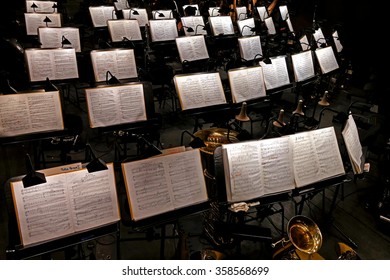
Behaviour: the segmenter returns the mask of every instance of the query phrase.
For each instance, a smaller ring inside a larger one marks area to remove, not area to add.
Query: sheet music
[[[45,92],[29,93],[6,95],[0,95],[0,137],[5,137],[21,135],[39,132],[54,131],[63,130],[64,128],[59,91],[54,92]]]
[[[264,80],[266,89],[269,90],[275,88],[276,88],[290,84],[290,79],[289,75],[285,56],[280,56],[276,57],[270,58],[272,62],[271,64],[267,64],[261,61],[260,62],[261,67],[263,68]]]
[[[281,18],[284,22],[287,19],[288,15],[289,14],[287,5],[280,5],[279,8]]]
[[[325,38],[324,36],[321,28],[316,29],[313,35],[314,38],[318,48],[321,48],[321,44],[325,43],[325,44],[327,43]]]
[[[304,35],[299,39],[302,50],[305,51],[310,49],[310,45],[308,39],[306,35]]]
[[[110,49],[106,50],[95,50],[91,51],[91,59],[95,77],[96,82],[106,81],[106,75],[108,71],[118,79],[126,79],[135,78],[138,76],[137,71],[135,57],[133,49]]]
[[[74,48],[76,52],[81,52],[79,28],[69,27],[38,27],[38,34],[39,40],[41,44],[41,48],[62,48],[62,38],[63,36],[72,44],[68,45],[64,45],[64,47],[70,47]]]
[[[119,42],[123,41],[125,36],[128,40],[133,41],[142,40],[142,37],[139,24],[137,20],[135,19],[130,20],[126,19],[123,19],[119,20],[108,20],[107,23],[108,28],[111,38],[112,42]]]
[[[226,104],[226,100],[221,80],[219,73],[208,73],[206,74],[199,74],[177,75],[174,76],[174,81],[176,89],[178,95],[182,110],[192,109],[205,107],[215,105]]]
[[[26,246],[51,240],[70,235],[78,231],[96,227],[118,221],[120,219],[114,178],[113,165],[109,163],[108,170],[99,171],[95,173],[89,173],[86,169],[46,176],[46,183],[24,188],[22,181],[12,182],[11,187],[22,244]]]
[[[144,27],[149,21],[147,10],[143,8],[133,8],[129,9],[126,9],[122,10],[124,18],[125,19],[136,19],[138,22],[140,27]],[[136,15],[135,16],[134,11],[138,11],[138,15]]]
[[[143,84],[124,84],[124,85],[93,88],[86,89],[86,98],[90,124],[90,128],[104,127],[147,120],[146,110],[144,98]]]
[[[334,177],[345,173],[334,129],[334,127],[329,127],[311,131],[298,133],[289,136],[293,143],[294,148],[293,155],[295,179],[297,187],[301,187],[324,179]]]
[[[177,28],[176,21],[175,19],[164,19],[162,20],[150,20],[149,22],[152,42],[167,41],[175,40],[178,36],[178,32]]]
[[[61,27],[62,25],[62,14],[58,13],[53,13],[49,14],[45,13],[25,13],[24,15],[27,35],[38,35],[38,28],[41,27]],[[46,18],[50,19],[50,22],[43,22]]]
[[[257,7],[256,8],[258,13],[261,21],[263,21],[267,18],[269,17],[267,8],[264,6],[259,6]]]
[[[113,1],[114,6],[116,10],[123,10],[129,8],[128,1],[129,0],[116,0],[118,1]]]
[[[197,35],[207,35],[207,30],[204,30],[204,28],[205,24],[202,16],[188,16],[186,17],[182,17],[181,19],[183,26],[190,27],[195,31],[193,32],[188,32],[187,28],[184,28],[184,31],[186,36]]]
[[[193,61],[205,59],[208,59],[209,57],[206,44],[205,39],[203,35],[198,35],[196,36],[190,36],[180,37],[176,38],[176,43],[180,58],[181,63],[182,62],[186,60],[187,61]]]
[[[250,100],[266,96],[266,91],[264,82],[263,71],[262,67],[258,66],[253,67],[241,68],[235,69],[231,69],[228,71],[228,75],[231,92],[233,100],[233,103],[239,103]]]
[[[264,20],[264,21],[266,25],[268,32],[269,35],[273,35],[277,33],[276,32],[275,26],[273,20],[273,18],[271,17],[269,17]]]
[[[58,48],[56,49],[25,49],[25,58],[27,62],[30,80],[32,82],[41,81],[45,81],[47,77],[51,80],[61,80],[78,78],[78,70],[75,49],[71,48],[67,49]]]
[[[208,12],[209,16],[212,17],[216,16],[220,16],[220,15],[219,11],[220,7],[209,7]]]
[[[240,7],[236,7],[236,9],[237,21],[246,19],[247,17],[247,10],[246,6],[242,6]]]
[[[219,16],[217,17],[209,17],[209,22],[214,36],[225,35],[234,35],[234,30],[232,20],[230,16]]]
[[[333,51],[333,47],[329,46],[324,48],[319,48],[315,50],[315,53],[321,69],[323,75],[324,74],[325,74],[335,70],[339,68],[339,66]]]
[[[32,1],[26,0],[26,12],[29,13],[56,13],[58,12],[57,8],[53,8],[54,3],[56,6],[58,2],[54,1],[42,1],[36,0]],[[35,8],[31,7],[34,3],[37,7]]]
[[[255,31],[251,31],[252,28],[255,28],[255,23],[254,18],[248,18],[246,19],[238,20],[237,23],[239,30],[240,34],[243,36],[248,36],[255,35],[256,33]]]
[[[262,49],[260,36],[256,35],[257,36],[244,37],[238,38],[238,42],[240,51],[240,56],[247,61],[250,61],[255,59],[256,58],[261,58],[263,54]]]
[[[360,174],[363,172],[361,167],[362,165],[362,159],[363,153],[358,130],[356,124],[352,115],[348,115],[348,119],[342,132],[343,139],[352,165],[354,174]]]
[[[302,81],[306,80],[315,76],[314,64],[312,55],[312,51],[305,51],[303,52],[302,52],[291,55],[293,69],[294,73],[295,81],[299,82]]]
[[[122,169],[125,179],[126,189],[129,201],[131,215],[133,220],[138,220],[164,213],[177,209],[203,202],[208,200],[206,187],[204,178],[199,149],[195,149],[177,153],[169,154],[137,161],[122,163]]]
[[[91,18],[93,27],[106,27],[107,25],[107,20],[112,19],[117,19],[117,17],[115,13],[115,7],[113,6],[91,6],[89,7],[89,11]]]
[[[339,53],[343,50],[343,46],[340,41],[340,38],[337,31],[334,31],[332,35],[333,40],[337,51]]]

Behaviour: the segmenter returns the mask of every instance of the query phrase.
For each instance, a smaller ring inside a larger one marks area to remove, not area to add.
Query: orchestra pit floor
[[[234,239],[233,246],[228,240],[223,244],[216,245],[210,238],[219,238],[218,233],[213,232],[207,237],[203,228],[210,226],[204,223],[207,212],[199,212],[177,218],[176,222],[168,222],[164,225],[158,225],[145,229],[135,229],[127,225],[128,213],[122,209],[122,221],[119,226],[119,235],[112,233],[48,255],[36,256],[32,259],[50,258],[55,259],[122,259],[128,260],[143,259],[198,259],[201,252],[221,252],[220,258],[235,259],[272,259],[271,243],[281,239],[281,224],[285,230],[289,219],[296,214],[294,201],[290,199],[273,205],[275,209],[282,205],[284,209],[284,218],[278,213],[271,215],[266,213],[274,208],[265,207],[253,212],[255,219],[247,224],[259,226],[271,235],[272,241],[267,236],[263,239],[238,241]],[[367,159],[371,166],[370,172],[364,174],[363,178],[354,179],[353,174],[349,172],[346,180],[336,197],[334,208],[329,209],[336,190],[335,186],[326,187],[323,191],[309,195],[303,204],[302,213],[313,219],[319,225],[322,235],[322,246],[318,253],[325,259],[337,259],[337,243],[343,242],[354,248],[361,259],[372,260],[390,260],[390,239],[388,224],[379,221],[375,211],[376,195],[381,184],[378,174],[378,160],[381,156],[373,151],[369,151]],[[156,111],[161,113],[163,118],[160,133],[160,139],[164,148],[179,146],[181,141],[180,136],[183,130],[193,131],[193,119],[183,117],[180,113],[173,112],[168,101],[161,109],[156,102]],[[10,177],[24,174],[24,152],[32,147],[26,143],[7,147],[7,158],[1,157],[2,185]],[[88,129],[84,129],[83,140],[89,142],[96,152],[105,162],[114,160],[110,142]],[[2,188],[0,207],[0,259],[7,259],[5,252],[8,244],[8,219]],[[348,98],[355,88],[351,88],[335,93],[331,100],[331,108],[345,112],[355,97]],[[295,94],[286,90],[273,108],[274,116],[283,107],[287,113],[292,111],[294,107]],[[87,122],[86,112],[65,99],[66,112],[78,114]],[[325,114],[321,122],[322,127],[334,125],[336,129],[341,125],[333,120],[333,114]],[[254,138],[262,137],[265,125],[255,121],[253,131]],[[84,154],[82,150],[69,152],[72,160],[83,159]],[[118,186],[120,200],[124,198],[124,191]],[[373,113],[365,113],[361,115],[368,114],[366,119],[371,119]],[[311,108],[307,107],[307,114],[311,114]],[[211,127],[212,123],[204,125],[204,128]],[[55,151],[51,151],[52,157],[56,157]],[[248,129],[248,123],[244,123],[243,127]],[[320,110],[315,111],[317,118]],[[85,104],[81,104],[81,108],[85,109]],[[207,251],[209,248],[216,251]],[[216,255],[210,255],[212,259]]]

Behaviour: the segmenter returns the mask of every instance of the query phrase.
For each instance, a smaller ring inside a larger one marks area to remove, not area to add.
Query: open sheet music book
[[[253,67],[247,67],[232,69],[228,70],[228,75],[231,91],[233,103],[241,103],[241,102],[259,98],[266,96],[266,91],[264,82],[263,69],[261,66],[255,66]]]
[[[243,19],[239,20],[236,22],[240,32],[241,36],[251,36],[256,34],[256,31],[253,31],[251,30],[255,28],[255,23],[254,18],[246,18],[248,19]]]
[[[295,81],[298,82],[304,81],[311,78],[315,76],[315,73],[313,57],[312,51],[308,50],[309,51],[305,51],[291,55],[293,71],[294,73]]]
[[[108,86],[85,89],[90,126],[91,128],[104,127],[147,120],[143,84],[141,83],[131,83],[129,84],[123,84],[112,86]]]
[[[130,209],[131,216],[132,220],[136,221],[186,207],[209,201],[208,200],[207,192],[199,148],[187,151],[163,155],[131,162],[122,163],[122,167]]]
[[[85,169],[51,175],[45,177],[47,182],[37,185],[25,188],[22,181],[11,182],[11,187],[15,209],[22,245],[26,246],[43,243],[106,225],[115,223],[120,220],[119,206],[117,198],[114,169],[113,164],[107,164],[108,169],[91,173]]]
[[[329,127],[276,138],[227,144],[222,145],[222,151],[225,175],[227,198],[227,202],[237,202],[255,199],[264,196],[284,192],[305,186],[330,178],[336,177],[345,174],[343,165],[334,129],[333,127]]]
[[[208,9],[208,13],[210,17],[219,16],[220,16],[219,9],[220,11],[220,7],[209,7]]]
[[[135,58],[134,51],[133,49],[118,48],[112,49],[92,50],[90,54],[95,78],[95,81],[98,82],[106,81],[107,70],[118,79],[125,79],[136,78],[138,77]]]
[[[140,27],[144,27],[149,21],[147,10],[143,8],[133,8],[129,9],[126,9],[122,10],[123,15],[124,19],[136,19],[138,22]],[[138,15],[135,15],[134,12],[138,12]]]
[[[31,82],[44,81],[48,78],[53,81],[54,80],[60,80],[75,79],[79,77],[76,53],[74,48],[62,48],[46,49],[30,48],[25,50],[25,57],[26,63],[28,67],[29,77]]]
[[[139,24],[137,20],[135,19],[121,19],[119,20],[109,20],[107,21],[108,31],[109,31],[112,42],[120,42],[127,39],[127,40],[134,41],[141,41],[142,37]]]
[[[321,48],[317,48],[315,51],[316,57],[319,63],[321,70],[322,74],[325,74],[335,70],[339,68],[339,66],[333,50],[332,46],[327,46],[329,47]]]
[[[173,19],[173,11],[169,9],[167,10],[152,10],[152,19],[159,20]]]
[[[239,6],[241,7],[236,7],[235,11],[237,16],[237,18],[236,16],[237,21],[246,19],[247,17],[247,10],[246,6]]]
[[[259,59],[262,58],[263,54],[260,36],[256,35],[257,36],[243,37],[238,38],[238,41],[240,53],[241,58],[247,61],[249,61],[253,60],[257,58]]]
[[[174,82],[182,110],[202,108],[209,106],[225,104],[227,103],[222,84],[221,78],[219,73],[199,73],[195,74],[180,74],[174,76]]]
[[[205,39],[203,35],[198,35],[196,36],[188,36],[180,37],[176,38],[176,43],[180,58],[180,62],[187,61],[195,61],[199,60],[208,59],[209,57],[206,44]]]
[[[320,48],[323,43],[327,44],[326,40],[324,36],[321,28],[319,28],[314,32],[313,37],[314,39],[318,48]]]
[[[276,30],[273,19],[272,17],[267,17],[264,21],[267,28],[267,31],[269,35],[273,35],[276,34]]]
[[[128,0],[119,0],[115,1],[112,1],[116,10],[123,10],[129,8]]]
[[[51,92],[38,92],[14,94],[4,95],[0,95],[0,137],[5,137],[29,134],[34,133],[53,131],[63,130],[64,128],[62,110],[61,106],[60,95],[58,91]]]
[[[343,49],[343,45],[341,44],[339,36],[337,31],[334,31],[332,34],[333,41],[337,52],[340,53]]]
[[[310,50],[311,47],[307,37],[306,35],[303,35],[299,40],[301,47],[301,48],[303,51]]]
[[[202,16],[188,16],[186,17],[181,17],[181,20],[184,27],[188,27],[183,29],[185,30],[184,31],[186,36],[199,35],[207,35],[207,30],[204,29],[205,24]],[[193,32],[189,32],[188,29],[190,27],[194,30]]]
[[[354,174],[359,174],[363,173],[363,167],[364,162],[362,162],[363,152],[362,147],[360,142],[359,133],[356,124],[352,115],[349,115],[344,128],[343,127],[342,134],[343,138],[348,154],[352,167]]]
[[[76,52],[81,52],[80,36],[79,32],[79,28],[73,27],[38,27],[38,34],[39,40],[41,44],[40,48],[62,48],[60,47],[69,48],[74,48]],[[63,38],[65,38],[72,44],[63,45],[62,42]]]
[[[53,5],[57,5],[57,1],[41,1],[37,0],[29,1],[31,0],[26,0],[26,12],[29,13],[57,13],[57,7],[54,7],[53,9]],[[36,7],[32,7],[34,6],[34,3]]]
[[[26,30],[27,35],[38,35],[38,28],[41,27],[61,27],[62,25],[62,14],[60,13],[54,13],[50,14],[44,13],[26,13],[24,14]]]
[[[164,19],[160,20],[149,20],[149,24],[152,42],[168,41],[172,41],[176,39],[178,36],[178,32],[177,28],[176,21],[175,19]]]
[[[270,57],[271,63],[267,64],[262,61],[259,63],[263,69],[264,79],[266,89],[268,90],[288,85],[292,82],[290,82],[289,72],[287,67],[286,56],[282,55],[284,56]]]
[[[117,19],[117,17],[115,13],[115,7],[113,6],[107,6],[101,5],[103,6],[91,6],[89,7],[89,11],[91,18],[93,27],[106,27],[107,25],[107,20],[112,19]]]
[[[209,21],[212,33],[214,36],[225,35],[234,35],[234,29],[231,17],[229,16],[209,16]]]

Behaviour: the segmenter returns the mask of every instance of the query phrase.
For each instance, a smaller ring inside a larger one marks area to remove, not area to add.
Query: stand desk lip
[[[0,145],[17,144],[17,143],[30,142],[43,140],[48,139],[55,137],[62,137],[69,136],[69,130],[65,129],[61,130],[56,130],[41,132],[32,133],[19,135],[3,137],[0,136]]]

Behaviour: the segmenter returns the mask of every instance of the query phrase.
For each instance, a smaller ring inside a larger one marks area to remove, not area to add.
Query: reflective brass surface
[[[288,229],[289,239],[294,246],[299,250],[305,253],[310,254],[316,253],[321,248],[322,244],[322,235],[320,230],[316,223],[307,217],[298,215],[291,218],[288,224]]]
[[[224,128],[211,128],[207,129],[200,130],[194,133],[194,135],[198,137],[204,141],[206,145],[206,147],[204,147],[200,148],[201,151],[209,154],[213,154],[214,150],[219,146],[223,144],[233,143],[240,142],[237,138],[238,132],[230,129],[231,130]]]

